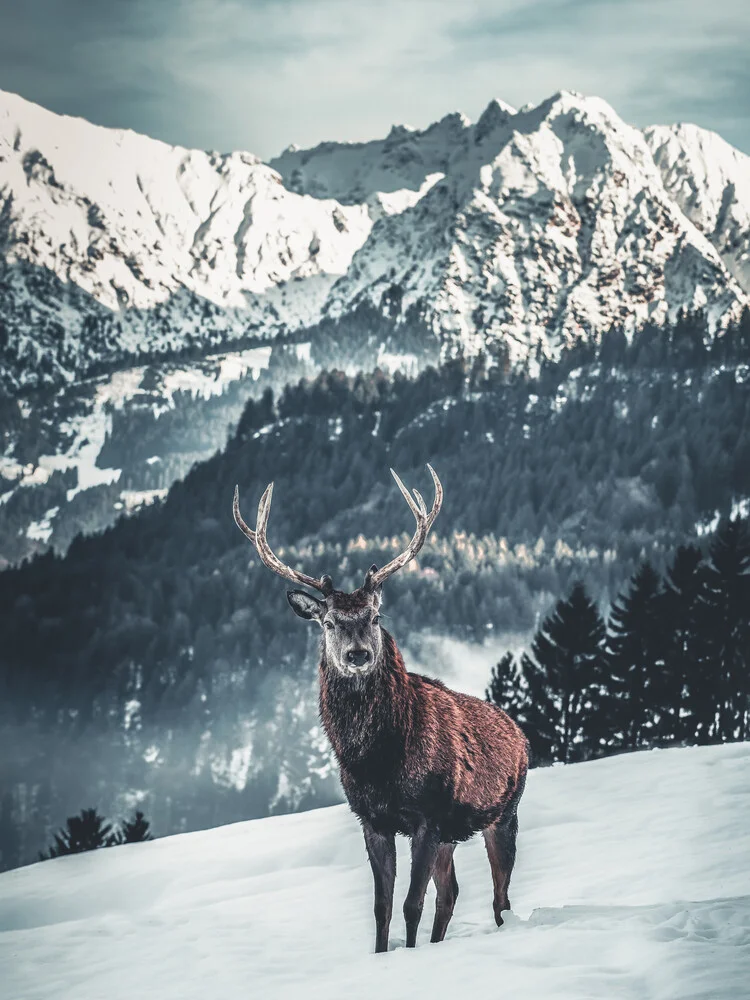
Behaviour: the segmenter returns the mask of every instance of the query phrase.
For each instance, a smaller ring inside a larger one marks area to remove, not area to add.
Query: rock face
[[[747,302],[749,285],[750,159],[694,125],[638,130],[628,126],[601,100],[562,92],[534,108],[515,109],[493,100],[475,124],[454,113],[422,131],[395,126],[385,139],[361,144],[325,143],[311,150],[289,149],[268,165],[247,153],[220,154],[173,147],[128,131],[109,130],[52,114],[13,95],[0,94],[0,383],[10,388],[68,381],[90,371],[192,346],[202,349],[250,335],[273,336],[350,312],[364,301],[388,312],[396,325],[417,314],[450,349],[473,352],[490,342],[507,344],[512,358],[521,359],[540,344],[547,352],[577,336],[595,336],[615,322],[631,327],[648,319],[659,322],[682,307],[707,309],[714,325],[724,322]]]

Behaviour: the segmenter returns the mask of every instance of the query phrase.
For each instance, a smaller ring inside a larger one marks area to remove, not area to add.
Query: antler
[[[255,546],[262,561],[266,566],[287,580],[305,586],[317,589],[326,596],[332,591],[333,585],[330,576],[324,576],[318,579],[299,572],[284,564],[274,553],[267,542],[266,531],[270,510],[274,483],[269,483],[259,502],[255,532],[246,524],[241,515],[239,504],[239,488],[235,487],[233,506],[234,519],[240,529]]]
[[[413,497],[394,470],[390,470],[392,475],[415,517],[417,526],[413,537],[406,550],[380,569],[368,572],[364,586],[370,590],[375,590],[388,578],[405,565],[418,554],[441,508],[443,499],[443,488],[432,466],[428,464],[427,467],[433,479],[435,490],[435,499],[431,510],[428,515],[423,498],[415,488]]]

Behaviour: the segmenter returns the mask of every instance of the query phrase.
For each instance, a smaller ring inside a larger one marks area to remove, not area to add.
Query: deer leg
[[[455,844],[441,844],[439,847],[433,873],[437,894],[435,915],[431,937],[431,942],[435,943],[443,940],[449,923],[451,919],[459,890],[454,867],[453,855]]]
[[[423,826],[412,837],[411,847],[412,863],[410,885],[403,909],[406,925],[406,947],[415,947],[419,923],[421,918],[426,890],[433,873],[440,845],[439,839],[436,833]]]
[[[503,816],[500,821],[483,831],[484,838],[492,872],[494,891],[493,905],[495,920],[498,926],[503,925],[502,911],[511,909],[508,894],[508,888],[516,854],[516,840],[518,829],[517,811],[513,810],[511,814]]]
[[[394,888],[396,873],[396,852],[394,836],[377,833],[369,824],[363,821],[363,829],[366,847],[374,878],[374,912],[376,924],[376,939],[375,952],[379,953],[388,951],[389,928],[391,919]]]

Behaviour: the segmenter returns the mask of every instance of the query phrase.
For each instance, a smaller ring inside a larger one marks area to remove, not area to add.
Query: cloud
[[[82,115],[102,124],[131,127],[179,144],[221,149],[246,148],[269,158],[292,141],[308,146],[328,138],[355,139],[383,135],[395,121],[423,126],[457,108],[476,118],[492,96],[513,104],[536,103],[562,87],[602,96],[627,120],[639,125],[689,119],[719,132],[750,153],[750,71],[746,54],[750,38],[750,5],[741,0],[648,0],[322,0],[98,0],[24,0],[23,4],[0,0],[5,6],[0,52],[0,85],[62,112]]]

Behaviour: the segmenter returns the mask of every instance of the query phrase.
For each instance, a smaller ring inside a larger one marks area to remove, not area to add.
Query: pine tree
[[[137,809],[132,820],[126,820],[121,823],[121,829],[117,837],[117,844],[135,843],[149,841],[153,839],[150,829],[150,822],[146,820],[142,811]]]
[[[653,744],[669,701],[669,693],[664,661],[666,643],[660,616],[660,580],[650,563],[644,561],[634,575],[627,593],[620,596],[611,609],[608,630],[608,660],[616,704],[614,715],[617,720],[618,740],[623,748],[632,749]]]
[[[489,685],[485,693],[486,699],[501,708],[517,721],[523,713],[523,709],[526,701],[523,688],[523,680],[518,666],[512,653],[509,651],[504,654],[499,663],[493,666]]]
[[[559,601],[551,615],[545,619],[532,644],[533,657],[526,655],[522,658],[521,671],[528,690],[528,699],[519,719],[529,739],[535,756],[543,760],[573,762],[593,755],[605,748],[607,734],[602,712],[605,702],[604,643],[605,625],[594,603],[588,596],[582,583],[575,583],[568,599]]]
[[[40,853],[40,861],[66,855],[85,852],[111,846],[117,842],[111,826],[92,808],[81,810],[80,815],[67,818],[66,827],[61,829],[55,836],[55,842],[46,854]]]
[[[6,792],[0,803],[0,871],[16,868],[20,863],[21,845],[20,831],[13,814],[13,798],[10,792]]]
[[[702,695],[715,710],[715,717],[703,716],[700,737],[703,742],[715,739],[721,741],[741,740],[750,738],[750,543],[746,519],[735,518],[721,521],[711,546],[701,601],[701,623],[703,631],[702,668]]]
[[[664,666],[669,695],[662,723],[657,734],[663,739],[690,743],[696,740],[700,711],[701,633],[699,613],[699,602],[705,578],[702,553],[696,546],[679,546],[666,575],[661,605],[662,626],[666,641],[664,653]]]

